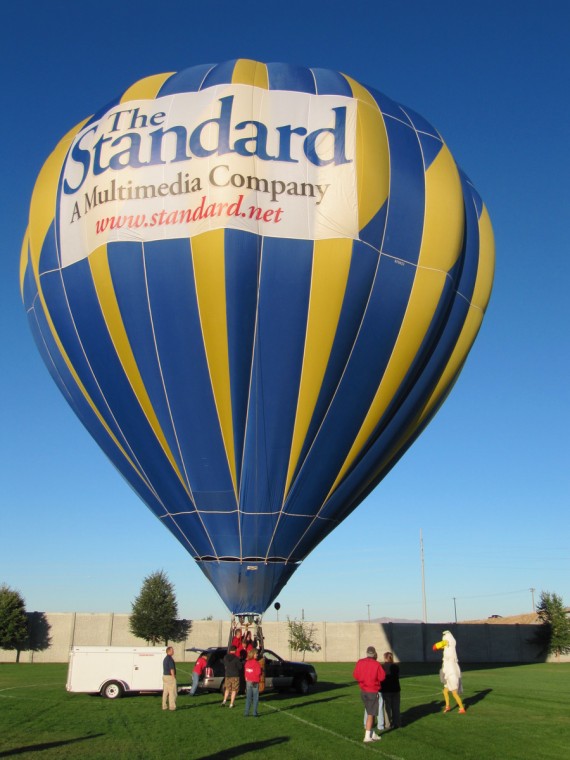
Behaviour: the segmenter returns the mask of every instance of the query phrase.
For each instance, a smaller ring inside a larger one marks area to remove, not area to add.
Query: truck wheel
[[[225,692],[225,679],[222,679],[222,680],[219,687],[219,693],[223,695]]]
[[[308,679],[300,676],[295,679],[294,683],[294,687],[299,694],[306,695],[309,691],[310,685]]]
[[[117,699],[123,696],[124,692],[124,688],[120,682],[114,681],[110,681],[105,683],[101,690],[101,695],[106,698],[111,699]]]

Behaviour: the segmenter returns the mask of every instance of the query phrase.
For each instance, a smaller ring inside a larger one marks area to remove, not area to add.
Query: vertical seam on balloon
[[[253,379],[256,363],[256,353],[258,353],[259,305],[262,267],[263,267],[264,238],[261,236],[261,243],[259,251],[259,263],[258,268],[255,319],[253,342],[253,349],[251,355],[250,378],[247,397],[247,403],[244,426],[245,428],[241,461],[240,484],[240,495],[241,491],[242,477],[245,460],[245,455],[247,444],[250,412],[251,414],[252,389]],[[240,559],[243,559],[242,521],[243,514],[241,506],[241,499],[238,499],[238,520],[240,555]],[[257,467],[257,455],[254,459],[254,486],[256,490],[258,486]],[[255,424],[254,437],[256,447],[258,444],[257,427]],[[257,414],[258,405],[255,406],[254,413]]]
[[[210,74],[217,66],[217,64],[213,64],[204,74],[200,83],[197,89],[197,91],[201,91],[203,87],[204,83],[206,79]]]
[[[195,264],[195,252],[194,247],[191,243],[191,263],[194,274],[194,278],[198,316],[207,369],[209,377],[213,400],[218,420],[224,450],[227,460],[235,496],[237,501],[237,475],[235,465],[235,453],[234,449],[235,437],[233,429],[233,422],[231,392],[231,387],[227,388],[229,407],[229,422],[232,430],[227,431],[224,423],[218,390],[220,384],[214,380],[214,374],[211,360],[212,356],[207,344],[203,318],[203,303],[205,299],[200,297],[199,293],[200,289]],[[227,309],[223,316],[225,323],[225,357],[228,358]],[[223,229],[210,231],[202,234],[215,234],[223,236]],[[228,359],[227,375],[228,387],[230,384],[229,363]],[[224,250],[222,246],[221,258],[224,265]],[[221,286],[225,288],[225,268],[224,270],[224,277]],[[193,239],[198,247],[197,238]]]
[[[184,472],[186,477],[191,498],[194,505],[196,514],[201,524],[208,541],[218,562],[219,558],[213,542],[202,518],[202,514],[195,501],[183,454],[177,432],[162,368],[154,324],[153,313],[148,283],[145,248],[144,243],[142,243],[143,263],[143,267],[148,308],[152,334],[159,371],[164,392],[165,400],[172,425],[173,433],[175,438]],[[169,515],[172,520],[172,516],[169,511]],[[189,241],[190,250],[191,248],[191,242]]]
[[[181,448],[172,411],[164,377],[156,335],[148,282],[145,247],[145,243],[141,241],[142,261],[147,305],[152,336],[157,363],[165,398],[166,405],[170,419],[174,437],[185,477],[189,495],[196,510],[196,505],[183,454]]]
[[[309,292],[309,298],[307,306],[307,316],[305,322],[305,332],[303,354],[303,359],[301,367],[301,372],[298,379],[296,408],[295,415],[289,448],[288,472],[291,462],[291,445],[294,441],[295,425],[299,409],[299,402],[301,387],[302,372],[304,364],[307,341],[307,335],[309,323],[309,313],[311,300]],[[287,485],[289,480],[287,472],[280,507],[277,513],[274,528],[266,550],[265,561],[267,561],[284,512],[284,505],[286,501],[287,491]],[[313,240],[311,274],[311,282],[310,291],[312,290],[314,274],[315,241]]]
[[[280,512],[282,512],[283,508],[293,477],[293,473],[289,473],[291,466],[291,446],[295,440],[295,433],[299,409],[300,396],[302,391],[303,371],[305,364],[307,349],[307,344],[310,321],[311,297],[313,293],[315,273],[315,255],[316,241],[313,241],[312,250],[311,275],[311,279],[305,324],[305,330],[302,361],[297,390],[297,396],[291,441],[286,479]]]
[[[284,512],[284,506],[286,501],[287,487],[287,473],[286,480],[281,498],[281,504],[276,516],[273,532],[266,551],[266,562],[268,559],[270,550],[278,530],[279,525]],[[301,372],[297,380],[297,402],[295,416],[295,420],[297,416],[299,399],[301,376],[302,378],[302,363]],[[312,101],[308,93],[307,102],[308,103],[306,124],[310,124]],[[313,241],[312,250],[311,277],[311,287],[312,287],[314,272],[314,263],[315,241]],[[307,317],[305,323],[304,353],[306,344],[308,323],[308,318],[310,303],[310,294],[307,306]],[[295,428],[295,421],[291,433],[291,439],[289,443],[289,451],[293,440]],[[307,228],[308,230],[309,214],[307,204],[305,207]],[[305,179],[308,183],[308,163],[305,166]],[[312,70],[311,74],[315,83],[315,91],[316,89],[316,82]]]
[[[220,558],[209,531],[202,517],[202,512],[196,503],[196,512],[204,530],[206,536],[212,547],[215,558],[218,563],[220,562]],[[197,285],[194,270],[193,258],[192,243],[192,238],[188,239],[189,249],[188,253],[193,273],[193,279],[194,295],[196,300],[196,304],[198,304],[198,300]]]
[[[116,299],[114,287],[108,266],[107,252],[105,251],[106,272],[110,280],[108,284],[114,300],[114,305],[118,314],[119,329],[122,329],[127,350],[130,354],[130,359],[139,384],[142,388],[147,404],[142,403],[139,397],[140,391],[136,389],[132,378],[115,340],[114,332],[109,321],[112,317],[109,310],[103,305],[97,283],[99,279],[95,274],[92,267],[96,265],[96,250],[89,258],[90,271],[102,315],[110,340],[127,381],[131,387],[135,397],[157,440],[183,487],[188,492],[188,488],[182,477],[171,451],[163,431],[158,420],[150,399],[147,393],[135,358],[132,349]],[[148,416],[145,406],[149,407],[154,417],[154,421]],[[106,283],[102,282],[103,289]]]
[[[253,373],[255,366],[256,343],[258,335],[259,301],[261,281],[261,274],[263,263],[263,259],[264,237],[261,230],[261,221],[257,219],[257,227],[256,236],[261,239],[261,245],[259,271],[257,286],[256,312],[254,334],[254,348],[252,352],[252,360],[245,426],[246,433],[241,460],[243,469],[245,457],[246,439],[247,435]],[[238,520],[239,530],[240,559],[243,559],[243,542],[241,516]],[[263,379],[261,375],[262,367],[261,362],[257,362],[260,374],[258,391],[263,395]],[[253,172],[255,177],[257,174],[257,169],[260,162],[255,154],[253,157]],[[257,464],[255,464],[255,484],[256,494],[255,501],[257,504],[257,490],[259,481],[257,475]],[[260,93],[261,101],[260,108],[262,111],[263,105],[263,101],[267,96],[267,90]],[[259,190],[255,190],[255,199],[256,205],[259,205]],[[256,432],[254,436],[256,447],[259,445],[259,439]],[[252,111],[253,109],[254,91],[252,87],[251,93]],[[241,504],[237,504],[241,515],[247,514],[241,511]],[[257,415],[259,405],[256,404],[255,413]],[[258,457],[257,454],[254,458],[254,462],[257,463]],[[257,423],[254,430],[257,431]]]
[[[240,462],[239,482],[237,498],[237,518],[239,549],[239,556],[240,562],[243,558],[243,546],[242,523],[244,512],[242,511],[241,498],[243,479],[243,473],[248,432],[248,424],[250,409],[252,386],[252,380],[255,362],[256,343],[258,326],[258,313],[261,271],[262,252],[260,252],[260,257],[257,286],[254,335],[253,342],[253,347],[251,355],[250,378],[247,397],[247,403],[244,426],[244,432]],[[253,101],[253,89],[250,96]],[[257,445],[257,436],[255,436],[256,443]],[[257,477],[255,483],[257,488]],[[261,238],[262,243],[263,248],[263,238]]]

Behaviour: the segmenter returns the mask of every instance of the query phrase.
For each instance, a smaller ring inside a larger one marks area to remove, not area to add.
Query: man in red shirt
[[[245,662],[244,670],[246,685],[246,702],[244,714],[247,718],[253,701],[253,716],[258,717],[259,684],[261,676],[261,666],[259,662],[256,658],[256,650],[252,649],[248,652],[246,663]]]
[[[202,653],[197,660],[194,667],[192,675],[192,686],[190,692],[191,696],[195,695],[197,690],[199,681],[205,667],[206,667],[207,661],[205,654],[206,653]]]
[[[374,716],[378,714],[379,702],[378,694],[381,688],[381,683],[386,677],[385,671],[377,661],[377,653],[374,647],[368,646],[366,653],[366,657],[359,660],[356,664],[353,674],[353,678],[358,681],[361,692],[361,697],[364,704],[367,716],[364,742],[380,741],[381,737],[374,732],[373,728]]]

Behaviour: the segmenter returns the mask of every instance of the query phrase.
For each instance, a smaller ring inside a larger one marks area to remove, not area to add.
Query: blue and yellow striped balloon
[[[347,76],[328,70],[236,60],[145,78],[66,135],[44,165],[35,186],[21,259],[21,291],[37,345],[56,383],[88,431],[152,511],[189,551],[233,613],[263,613],[308,553],[372,491],[430,421],[457,378],[480,327],[491,292],[495,247],[488,213],[466,176],[459,170],[438,132],[419,115]]]

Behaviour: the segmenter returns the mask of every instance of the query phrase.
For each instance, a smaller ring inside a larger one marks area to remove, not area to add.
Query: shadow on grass
[[[462,699],[466,707],[471,707],[487,697],[494,689],[488,688],[483,690],[476,692],[470,696]]]
[[[31,752],[38,752],[69,745],[97,738],[105,735],[102,733],[81,737],[79,737],[74,739],[28,745],[14,749],[5,751],[0,751],[0,758],[9,757]]]
[[[416,721],[424,718],[432,714],[441,712],[442,708],[443,700],[432,700],[431,702],[415,706],[408,709],[401,714],[402,727],[408,726]]]
[[[432,700],[431,702],[415,706],[402,713],[402,725],[406,726],[429,715],[442,712],[444,702],[442,698],[439,700]],[[476,692],[470,696],[463,698],[464,705],[469,709],[479,702],[487,697],[493,690],[489,688]],[[453,700],[451,699],[452,709],[456,709]]]
[[[350,680],[351,681],[339,683],[323,681],[319,681],[315,686],[315,690],[320,692],[323,691],[329,691],[341,689],[348,687],[352,687],[356,685],[356,681]]]
[[[206,756],[202,756],[199,760],[226,760],[230,758],[235,758],[248,753],[260,750],[268,749],[278,745],[290,741],[290,737],[277,737],[263,741],[249,742],[235,747],[226,749]]]

